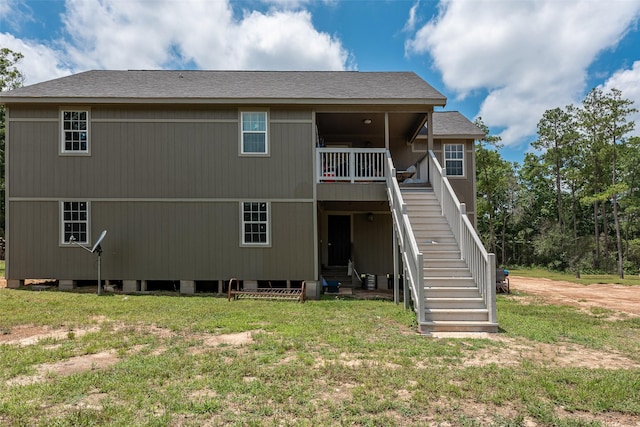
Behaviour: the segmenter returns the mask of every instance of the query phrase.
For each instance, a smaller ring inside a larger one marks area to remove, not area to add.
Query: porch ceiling
[[[329,112],[331,113],[317,113],[316,120],[319,135],[328,144],[350,143],[352,147],[385,147],[385,112],[377,112],[369,113],[365,112],[341,113]],[[426,117],[426,112],[389,112],[389,135],[391,141],[408,141],[413,135],[417,134]],[[367,119],[371,120],[371,124],[364,124]]]

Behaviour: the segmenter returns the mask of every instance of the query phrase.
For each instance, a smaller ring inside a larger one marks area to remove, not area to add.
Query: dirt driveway
[[[640,287],[609,284],[582,285],[569,282],[517,276],[510,276],[510,285],[512,291],[516,290],[540,297],[546,301],[555,304],[579,306],[584,308],[599,307],[629,314],[635,316],[640,316]]]

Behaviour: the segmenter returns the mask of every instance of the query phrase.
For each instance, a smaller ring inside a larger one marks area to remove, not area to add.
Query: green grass
[[[394,426],[444,424],[459,426],[520,426],[533,419],[538,425],[561,426],[603,425],[621,415],[628,423],[640,422],[640,321],[631,318],[619,320],[607,311],[584,313],[570,308],[543,305],[517,294],[497,297],[502,340],[474,339],[430,339],[416,334],[415,315],[390,302],[335,299],[298,303],[242,300],[229,302],[225,299],[210,297],[97,295],[55,292],[36,292],[1,289],[0,294],[0,332],[8,333],[18,326],[45,327],[65,331],[60,337],[47,339],[32,345],[0,344],[0,426],[95,426],[308,425]],[[630,366],[607,369],[576,368],[537,357],[536,344],[562,346],[578,356],[587,351],[629,359]],[[118,357],[114,364],[91,366],[68,375],[40,373],[39,367],[111,351]],[[242,345],[211,342],[212,338],[249,331],[253,332],[253,341]]]
[[[625,279],[621,279],[616,275],[592,274],[581,274],[580,279],[577,279],[573,273],[568,273],[552,271],[540,268],[525,268],[523,269],[509,269],[510,274],[512,275],[536,278],[544,278],[554,280],[561,280],[584,285],[601,284],[619,284],[629,286],[640,286],[640,277],[637,275],[625,275]]]

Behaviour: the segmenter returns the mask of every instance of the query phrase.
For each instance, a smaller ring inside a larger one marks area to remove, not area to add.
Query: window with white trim
[[[89,153],[89,110],[61,110],[62,130],[62,145],[61,150],[64,153]]]
[[[61,201],[62,225],[62,244],[69,244],[72,236],[74,237],[76,243],[89,244],[89,202],[83,201]]]
[[[464,176],[464,144],[444,144],[444,160],[446,171],[447,176]]]
[[[267,115],[266,111],[260,111],[256,112],[241,112],[241,154],[268,154],[268,148]]]
[[[242,245],[260,245],[264,246],[269,245],[270,241],[269,230],[269,203],[265,202],[242,202]]]

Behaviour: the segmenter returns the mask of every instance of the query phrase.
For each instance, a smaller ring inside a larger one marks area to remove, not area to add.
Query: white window
[[[446,172],[447,176],[464,176],[464,144],[444,144],[444,156]]]
[[[61,202],[62,224],[62,244],[69,244],[72,236],[74,237],[75,242],[83,244],[89,244],[89,202],[83,201],[66,201]]]
[[[241,154],[268,154],[267,112],[261,111],[263,112],[241,112]]]
[[[62,153],[89,153],[89,110],[61,110],[62,132],[62,136],[61,149]]]
[[[269,203],[265,202],[241,202],[242,214],[242,245],[252,245],[267,246],[270,244],[269,221]]]

